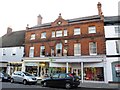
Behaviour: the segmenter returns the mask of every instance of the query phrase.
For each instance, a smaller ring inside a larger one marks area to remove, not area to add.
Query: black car
[[[45,87],[46,86],[59,87],[64,87],[68,89],[74,87],[78,87],[79,83],[80,85],[79,77],[76,76],[72,74],[68,73],[59,73],[57,74],[56,74],[51,77],[44,79],[41,81],[41,85]]]
[[[11,80],[11,76],[8,74],[4,72],[0,72],[0,81],[3,81],[1,82],[6,81],[10,81]]]

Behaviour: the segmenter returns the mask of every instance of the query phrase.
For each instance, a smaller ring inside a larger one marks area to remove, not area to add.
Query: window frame
[[[58,30],[60,31],[56,31],[56,37],[62,37],[63,35],[62,34],[62,30]]]
[[[74,35],[80,35],[81,33],[81,29],[79,28],[74,28]]]
[[[35,35],[36,37],[35,33],[33,34],[31,34],[30,39],[31,40],[35,40]]]
[[[29,57],[35,57],[34,56],[34,47],[32,47],[34,46],[30,47],[29,52]],[[33,52],[30,51],[33,50]],[[31,56],[31,55],[32,55],[33,56]]]
[[[45,57],[45,46],[43,45],[41,46],[40,47],[40,57]],[[43,52],[44,49],[44,55],[42,54]]]
[[[74,43],[74,56],[80,56],[81,54],[81,43]],[[76,47],[75,48],[75,46],[76,46]]]
[[[90,42],[89,45],[89,54],[92,55],[97,55],[97,47],[97,42]],[[95,43],[94,45],[96,46],[96,47],[93,47],[93,45],[92,46],[91,48],[91,44]],[[96,53],[93,53],[95,48],[96,52],[95,50]]]
[[[88,27],[88,32],[89,34],[93,34],[96,33],[96,27],[95,26],[90,26]],[[93,30],[95,30],[93,31]],[[94,28],[94,29],[93,28]]]
[[[41,39],[47,38],[46,37],[46,32],[42,32],[41,35]]]

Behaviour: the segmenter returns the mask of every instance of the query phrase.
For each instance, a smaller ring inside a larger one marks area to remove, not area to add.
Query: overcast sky
[[[43,18],[42,23],[46,23],[56,21],[54,20],[58,18],[59,13],[61,13],[63,18],[66,19],[71,19],[81,17],[96,15],[98,14],[97,5],[98,2],[101,2],[102,6],[102,9],[104,16],[113,16],[118,15],[118,3],[120,0],[0,0],[0,36],[4,35],[7,31],[7,27],[10,27],[14,30],[12,31],[24,30],[29,23],[29,27],[33,26],[37,24],[37,17],[40,13]]]

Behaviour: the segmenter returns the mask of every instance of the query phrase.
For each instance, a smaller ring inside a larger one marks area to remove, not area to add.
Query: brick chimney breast
[[[7,34],[13,33],[12,32],[12,28],[8,27],[7,30]]]
[[[37,25],[41,25],[42,23],[42,16],[39,14],[37,18]]]
[[[99,1],[97,5],[98,11],[98,15],[102,16],[103,13],[101,8],[102,6],[100,2]]]

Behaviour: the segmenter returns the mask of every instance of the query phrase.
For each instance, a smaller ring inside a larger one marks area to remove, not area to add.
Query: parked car
[[[41,81],[41,85],[45,87],[47,86],[58,87],[64,87],[68,89],[74,87],[78,87],[78,86],[80,83],[79,77],[76,76],[72,74],[68,73],[60,73],[56,74],[48,78],[46,78],[42,80]]]
[[[11,76],[8,74],[4,72],[0,72],[0,81],[3,81],[1,82],[6,81],[10,81],[11,80]]]
[[[25,85],[29,83],[31,83],[36,84],[37,82],[37,78],[33,75],[29,73],[20,71],[17,71],[13,73],[11,77],[11,83],[15,82],[19,82],[25,84]]]

